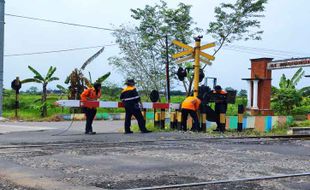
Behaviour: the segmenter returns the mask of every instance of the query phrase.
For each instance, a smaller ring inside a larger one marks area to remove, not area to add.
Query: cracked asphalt
[[[51,189],[128,189],[164,185],[246,178],[310,172],[310,140],[291,139],[236,139],[214,138],[204,134],[177,132],[144,134],[138,133],[126,135],[121,133],[123,123],[118,121],[101,121],[94,123],[94,129],[99,133],[95,135],[83,135],[84,122],[77,122],[66,132],[57,136],[53,136],[66,128],[71,123],[65,122],[48,123],[8,122],[0,123],[0,189],[24,189],[28,190]],[[224,183],[195,187],[174,188],[177,189],[250,189],[259,190],[264,189],[271,190],[310,189],[310,176],[301,177],[256,181]]]

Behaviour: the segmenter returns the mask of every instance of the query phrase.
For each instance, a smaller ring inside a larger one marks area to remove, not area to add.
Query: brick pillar
[[[271,92],[271,70],[268,70],[267,67],[268,63],[272,61],[272,58],[259,58],[257,59],[251,59],[251,79],[257,79],[259,80],[258,85],[258,100],[257,102],[258,106],[258,110],[253,110],[250,114],[256,115],[260,114],[261,115],[273,115],[273,113],[270,108]]]

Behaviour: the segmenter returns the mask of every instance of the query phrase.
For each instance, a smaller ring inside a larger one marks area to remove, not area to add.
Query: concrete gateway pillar
[[[251,59],[251,78],[242,79],[247,81],[249,86],[248,93],[248,102],[247,109],[250,111],[251,115],[273,115],[273,113],[271,109],[270,110],[271,90],[271,70],[267,70],[268,64],[268,63],[272,61],[272,58],[260,58],[256,59]]]

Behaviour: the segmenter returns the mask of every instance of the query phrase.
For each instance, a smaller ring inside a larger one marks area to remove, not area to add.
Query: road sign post
[[[198,95],[199,83],[200,63],[201,62],[211,65],[211,62],[208,60],[213,60],[216,58],[215,57],[206,53],[202,52],[202,50],[210,48],[215,46],[215,43],[209,43],[202,46],[200,46],[202,36],[199,36],[194,38],[195,42],[195,46],[194,48],[190,46],[176,40],[173,40],[172,43],[184,49],[184,51],[177,53],[172,55],[173,58],[179,60],[176,60],[176,63],[182,63],[189,60],[194,59],[194,96],[197,97]],[[183,57],[186,56],[188,57]]]
[[[195,40],[195,56],[194,73],[194,97],[197,97],[198,96],[199,80],[200,61],[200,44],[202,36],[199,36],[194,38]]]

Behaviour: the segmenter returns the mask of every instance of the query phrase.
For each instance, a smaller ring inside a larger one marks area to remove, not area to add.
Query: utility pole
[[[169,69],[169,52],[168,39],[168,35],[165,36],[166,40],[165,38],[166,42],[165,40],[166,46],[166,77],[167,93],[167,100],[169,104],[170,102],[170,84]]]
[[[0,117],[2,117],[3,109],[3,63],[4,45],[4,20],[5,6],[5,2],[4,0],[0,0]]]

